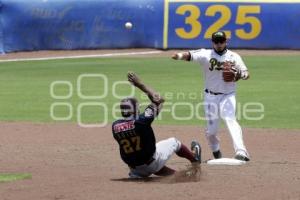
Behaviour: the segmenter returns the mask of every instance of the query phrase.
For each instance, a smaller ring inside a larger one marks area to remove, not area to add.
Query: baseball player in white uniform
[[[242,134],[242,130],[236,119],[235,112],[236,114],[236,100],[235,96],[236,92],[236,83],[239,79],[246,80],[249,78],[249,73],[242,59],[238,54],[227,49],[227,40],[226,35],[223,31],[219,31],[212,34],[212,39],[213,49],[202,49],[185,52],[175,53],[171,58],[178,60],[194,61],[202,65],[205,79],[204,100],[204,108],[207,121],[206,137],[215,159],[222,158],[218,135],[218,131],[220,118],[224,120],[232,139],[235,152],[235,158],[239,160],[249,161],[249,155],[244,144]]]

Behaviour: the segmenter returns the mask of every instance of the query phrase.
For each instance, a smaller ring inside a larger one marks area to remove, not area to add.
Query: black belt
[[[129,165],[129,167],[134,169],[139,166],[145,165],[149,165],[155,160],[152,156],[150,159],[143,164],[139,165]]]
[[[225,93],[213,92],[207,89],[205,89],[205,92],[213,95],[221,95]]]

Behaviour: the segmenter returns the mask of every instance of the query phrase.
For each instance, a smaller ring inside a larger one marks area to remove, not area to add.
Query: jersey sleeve
[[[139,121],[140,121],[147,124],[151,124],[154,120],[155,118],[158,114],[158,108],[155,104],[151,104],[149,105],[148,105],[144,112],[139,116]]]
[[[247,71],[248,70],[246,66],[241,57],[237,54],[235,54],[236,66],[243,71]]]
[[[189,51],[189,52],[191,56],[191,61],[201,63],[203,63],[205,59],[205,55],[206,49],[199,49],[197,50],[193,50]]]

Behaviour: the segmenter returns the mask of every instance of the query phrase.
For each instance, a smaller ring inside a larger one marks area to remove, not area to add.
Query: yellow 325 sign
[[[260,33],[262,28],[260,20],[254,16],[248,16],[254,14],[260,14],[260,5],[244,5],[242,6],[238,6],[237,11],[236,19],[235,20],[235,24],[240,25],[250,24],[251,27],[248,33],[245,29],[241,28],[235,30],[235,34],[238,38],[246,40],[250,40],[256,38]],[[189,14],[185,19],[185,24],[192,26],[188,31],[184,28],[176,28],[175,31],[177,35],[181,38],[186,39],[192,39],[197,38],[200,34],[202,30],[202,25],[200,21],[201,12],[198,6],[192,5],[182,5],[176,9],[176,14],[180,15],[184,15]],[[220,13],[220,17],[212,24],[208,28],[204,34],[204,38],[207,39],[211,38],[212,33],[221,29],[230,21],[232,14],[231,10],[227,6],[223,5],[213,5],[206,8],[205,16],[212,17],[219,13]],[[231,31],[227,30],[224,30],[228,37],[231,38]]]

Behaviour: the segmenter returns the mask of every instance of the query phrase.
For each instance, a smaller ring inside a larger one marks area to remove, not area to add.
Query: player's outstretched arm
[[[177,52],[179,53],[174,53],[172,56],[173,59],[178,60],[182,60],[189,61],[191,60],[191,56],[190,52]]]
[[[159,93],[155,91],[151,88],[144,84],[138,76],[133,72],[128,72],[127,77],[128,77],[128,81],[145,93],[149,98],[151,101],[157,105],[158,105],[162,104],[165,100],[161,97]]]

